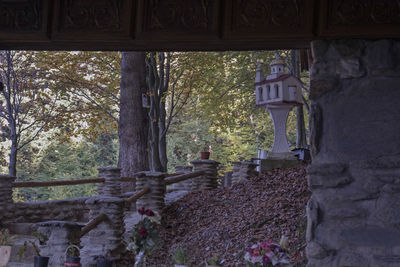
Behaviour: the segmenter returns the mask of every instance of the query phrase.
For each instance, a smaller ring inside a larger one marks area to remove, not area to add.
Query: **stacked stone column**
[[[99,177],[105,179],[105,183],[100,183],[98,187],[98,194],[103,196],[107,196],[120,197],[121,195],[121,169],[116,167],[103,167],[105,168],[100,168],[98,169],[99,173]]]
[[[83,225],[78,223],[73,222],[57,221],[49,221],[47,222],[38,223],[38,233],[46,238],[48,240],[44,244],[40,244],[40,251],[42,256],[46,256],[50,257],[49,262],[49,266],[59,267],[64,266],[65,259],[66,255],[65,254],[68,247],[71,244],[75,245],[79,247],[80,243],[80,235],[81,229]]]
[[[220,163],[216,161],[210,160],[195,160],[190,163],[194,166],[194,172],[199,171],[205,171],[205,174],[202,175],[198,177],[193,178],[193,191],[198,190],[208,189],[212,189],[217,188],[218,184],[218,175],[217,168]]]
[[[189,191],[192,189],[193,185],[193,179],[189,179],[173,184],[173,188],[174,190]],[[175,166],[175,169],[176,173],[181,173],[186,174],[192,172],[193,166]]]
[[[137,192],[138,192],[145,188],[149,188],[150,192],[139,198],[136,202],[137,208],[145,207],[146,209],[150,209],[160,213],[162,209],[165,205],[165,195],[166,191],[165,187],[165,175],[160,172],[154,172],[146,171],[135,174],[137,178],[136,183],[136,188]]]
[[[89,266],[95,263],[93,256],[100,255],[110,255],[114,257],[118,256],[123,248],[124,220],[124,200],[120,198],[104,196],[99,196],[88,199],[85,203],[90,209],[89,218],[91,220],[102,214],[106,214],[107,219],[99,224],[82,238],[82,243],[84,247],[81,251],[82,259],[82,266]]]
[[[399,140],[400,126],[399,122],[400,118],[400,40],[327,40],[311,42],[314,61],[310,74],[311,93],[310,140],[313,162],[308,168],[308,181],[312,196],[307,207],[308,224],[306,237],[307,247],[308,267],[331,266],[382,266],[389,267],[400,266],[400,211],[398,207],[400,200],[400,144]]]
[[[244,161],[240,162],[233,162],[232,184],[247,180],[251,177],[255,176],[256,174],[256,168],[258,164],[251,162]]]
[[[0,221],[3,221],[13,216],[13,205],[14,207],[12,196],[13,190],[12,192],[12,187],[14,180],[15,182],[15,177],[10,176],[6,175],[0,175]]]

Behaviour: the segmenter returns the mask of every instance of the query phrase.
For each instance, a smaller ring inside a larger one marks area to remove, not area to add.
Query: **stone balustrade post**
[[[242,181],[247,180],[251,177],[256,175],[256,168],[258,164],[251,162],[247,161],[243,161],[241,162],[234,162],[233,164],[232,183],[237,183]]]
[[[82,266],[91,266],[95,263],[94,256],[101,255],[109,255],[113,257],[116,257],[120,255],[121,251],[124,247],[123,242],[123,235],[125,230],[124,223],[124,200],[120,198],[105,196],[97,196],[87,200],[85,203],[90,209],[89,216],[89,221],[101,214],[106,214],[107,219],[99,224],[93,229],[83,236],[81,241],[83,245],[81,252],[82,257],[81,258]]]
[[[144,171],[146,172],[141,172],[134,174],[137,178],[136,183],[136,190],[139,191],[147,187],[151,190],[151,191],[140,198],[136,201],[136,207],[139,208],[144,207],[160,213],[162,209],[165,205],[165,197],[166,189],[164,177],[165,178],[164,173],[158,172]]]
[[[0,175],[0,221],[3,221],[12,217],[13,213],[13,207],[14,205],[12,196],[13,194],[12,185],[13,187],[13,182],[15,181],[15,177],[7,175]]]
[[[80,242],[80,235],[83,224],[78,223],[74,222],[58,221],[50,221],[46,222],[42,222],[37,224],[38,228],[38,233],[46,238],[45,244],[39,244],[41,255],[50,257],[49,262],[49,266],[56,267],[63,267],[66,259],[65,257],[65,253],[69,245],[72,244],[77,245],[79,248]]]
[[[199,171],[205,171],[205,174],[202,175],[198,177],[193,178],[193,190],[197,190],[210,189],[217,188],[218,184],[218,175],[217,168],[220,163],[216,161],[212,160],[193,160],[195,161],[191,161],[191,163],[194,167],[194,172]]]
[[[98,194],[102,196],[122,197],[121,196],[121,169],[116,167],[106,167],[102,168],[98,168],[99,176],[100,178],[104,178],[106,182],[98,184]]]
[[[176,190],[187,191],[191,191],[191,190],[193,186],[193,179],[189,179],[176,183],[173,184],[173,189]],[[192,172],[193,166],[185,165],[181,165],[179,166],[175,166],[175,169],[176,173],[181,173],[186,174]]]
[[[224,188],[228,188],[231,187],[232,183],[232,172],[225,172],[224,178],[223,185]]]

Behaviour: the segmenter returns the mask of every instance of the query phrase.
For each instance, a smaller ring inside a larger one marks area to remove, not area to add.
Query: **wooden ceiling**
[[[322,39],[367,38],[400,38],[400,0],[183,0],[0,0],[0,49],[70,50],[141,50],[145,51],[156,50],[198,50],[202,51],[213,50],[236,50],[290,48],[307,48],[311,40]]]

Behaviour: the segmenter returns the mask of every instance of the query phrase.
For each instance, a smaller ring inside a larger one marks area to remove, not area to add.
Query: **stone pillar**
[[[339,41],[313,41],[312,46],[314,62],[311,72],[311,114],[310,118],[311,136],[312,165],[308,168],[308,183],[313,195],[307,206],[307,251],[309,267],[328,266],[400,266],[400,212],[398,207],[400,198],[400,41],[388,40],[367,41],[363,40],[341,40]]]
[[[49,266],[56,267],[63,267],[66,259],[65,254],[66,250],[71,243],[80,247],[80,235],[81,229],[83,225],[75,222],[57,221],[50,221],[46,222],[42,222],[37,224],[38,228],[38,233],[43,236],[47,239],[44,244],[39,245],[41,255],[50,257],[49,262]]]
[[[173,184],[173,188],[174,190],[189,191],[192,189],[193,185],[193,179],[189,179],[176,183]],[[182,173],[186,174],[192,172],[193,166],[185,165],[181,166],[175,166],[175,169],[176,173]]]
[[[12,186],[14,181],[15,181],[15,177],[10,176],[6,175],[0,175],[0,221],[4,221],[11,218],[13,215],[13,209],[14,205],[12,196],[13,194]]]
[[[234,164],[232,176],[232,184],[247,180],[251,177],[256,176],[256,172],[255,170],[258,164],[251,162],[244,161],[240,162],[236,162],[232,163]]]
[[[288,116],[290,111],[294,105],[290,104],[285,105],[268,105],[266,109],[270,114],[272,118],[274,125],[274,141],[272,151],[268,153],[268,158],[275,159],[287,159],[285,158],[294,159],[294,154],[290,150],[287,139],[286,132],[286,125]]]
[[[88,199],[85,203],[90,209],[89,221],[104,213],[107,217],[106,221],[102,222],[84,236],[82,240],[83,249],[81,250],[82,266],[90,266],[95,263],[93,256],[100,255],[105,255],[109,253],[114,257],[119,256],[121,251],[124,247],[123,243],[124,223],[124,200],[120,198],[103,196],[99,196]]]
[[[147,171],[141,172],[135,174],[137,178],[136,183],[136,187],[137,193],[144,188],[148,187],[151,191],[140,198],[136,202],[136,207],[139,208],[144,207],[160,213],[165,204],[164,202],[165,194],[165,175],[160,172],[154,172]]]
[[[103,168],[98,168],[99,176],[100,178],[104,178],[106,182],[98,184],[98,194],[104,196],[122,197],[121,196],[121,169],[116,167],[105,167]]]
[[[198,177],[193,178],[193,191],[197,190],[210,189],[217,188],[218,184],[218,175],[217,168],[220,163],[216,161],[210,160],[195,160],[190,163],[194,166],[194,172],[202,170],[203,171],[205,171],[205,174]]]

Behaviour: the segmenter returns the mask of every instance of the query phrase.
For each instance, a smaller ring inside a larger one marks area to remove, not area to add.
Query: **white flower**
[[[251,261],[250,262],[254,264],[257,263],[262,263],[262,256],[253,256],[252,258],[251,256]]]
[[[127,246],[127,250],[132,251],[136,251],[138,249],[137,245],[133,242],[129,242]]]
[[[286,249],[287,242],[288,240],[288,236],[287,238],[284,234],[281,238],[279,245],[280,247]]]
[[[144,215],[148,218],[149,218],[149,220],[158,224],[161,224],[161,217],[159,213],[155,211],[154,212],[154,216],[148,216]]]
[[[244,257],[245,260],[249,262],[251,261],[251,256],[249,252],[246,252],[245,256]]]

